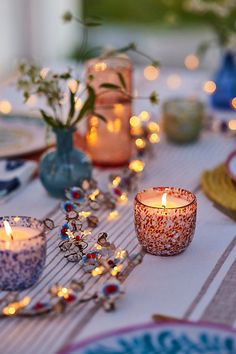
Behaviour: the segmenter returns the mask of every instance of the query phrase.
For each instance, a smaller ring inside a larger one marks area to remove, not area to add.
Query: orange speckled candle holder
[[[188,246],[192,240],[195,232],[197,208],[197,201],[195,195],[189,191],[180,188],[170,187],[154,187],[138,193],[135,198],[134,207],[135,228],[138,239],[143,248],[149,253],[156,255],[166,256],[170,256],[178,254],[184,251]],[[165,192],[167,196],[167,202],[166,207],[161,204],[161,198]]]

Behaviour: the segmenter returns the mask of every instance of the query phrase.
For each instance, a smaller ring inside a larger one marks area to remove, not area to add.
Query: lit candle
[[[99,120],[95,115],[88,115],[86,140],[87,150],[94,164],[105,167],[114,167],[127,165],[130,159],[132,150],[132,142],[129,130],[129,118],[131,114],[131,102],[125,102],[116,104],[98,105],[96,107],[96,112],[106,118],[106,122]]]
[[[38,279],[43,269],[46,256],[46,243],[44,231],[44,226],[42,222],[30,217],[5,217],[0,219],[0,290],[22,290],[27,288],[34,284]]]
[[[4,228],[0,228],[0,240],[3,241],[9,242],[10,240],[14,241],[19,240],[24,240],[35,236],[38,234],[38,230],[27,227],[16,226],[12,228],[11,227],[8,221],[4,220],[3,222],[4,226]],[[12,242],[12,246],[14,246],[14,242]]]
[[[197,204],[196,197],[190,192],[181,188],[167,187],[169,188],[159,187],[155,188],[151,188],[137,194],[134,206],[136,232],[140,243],[147,252],[158,255],[174,255],[183,251],[190,243],[194,235],[196,220]]]
[[[157,194],[153,197],[147,198],[145,199],[145,203],[147,206],[161,208],[172,208],[181,207],[185,205],[186,205],[186,200],[181,198],[170,195],[168,197],[168,193],[164,192],[166,193],[161,193]]]
[[[90,84],[96,92],[96,106],[94,111],[105,118],[106,122],[102,121],[92,114],[88,116],[87,123],[86,145],[87,151],[95,165],[106,167],[115,167],[127,165],[131,157],[132,149],[132,142],[130,132],[129,120],[132,115],[132,62],[128,57],[121,54],[95,58],[88,61],[86,65],[87,76]],[[92,80],[89,79],[92,75]]]

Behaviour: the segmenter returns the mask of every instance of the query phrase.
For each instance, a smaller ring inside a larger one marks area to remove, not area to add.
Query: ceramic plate
[[[236,332],[225,327],[204,324],[180,323],[172,323],[148,324],[119,330],[86,340],[77,344],[74,344],[63,349],[57,354],[236,354]]]
[[[42,120],[38,118],[29,117],[15,114],[15,115],[0,116],[0,158],[7,158],[21,156],[37,152],[44,149],[47,145],[46,144],[46,127]]]

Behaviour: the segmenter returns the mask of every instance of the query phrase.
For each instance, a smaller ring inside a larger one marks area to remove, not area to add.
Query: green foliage
[[[68,80],[72,79],[71,70],[58,74],[50,71],[44,72],[44,70],[37,66],[24,63],[19,65],[18,87],[23,93],[25,102],[29,99],[32,94],[36,95],[44,99],[47,107],[47,111],[40,109],[39,110],[45,123],[53,128],[66,128],[73,127],[83,118],[89,113],[93,113],[95,108],[95,102],[96,96],[93,88],[87,84],[85,90],[87,97],[82,107],[79,112],[76,112],[76,101],[79,97],[78,91],[80,84],[80,80],[74,80],[77,85],[76,90],[71,90],[68,86]],[[63,101],[67,96],[69,100],[68,111],[65,117],[63,115]]]
[[[236,26],[235,22],[236,16],[236,1],[233,6],[228,3],[233,4],[233,0],[231,2],[227,0],[157,0],[141,0],[137,2],[137,0],[115,0],[111,1],[105,0],[83,0],[84,16],[88,16],[93,12],[104,18],[105,22],[136,24],[149,24],[157,28],[165,26],[170,28],[183,26],[196,25],[207,25],[214,31],[218,45],[225,46],[229,43],[232,36],[236,34]],[[193,2],[201,5],[202,11],[197,11],[191,5]],[[216,11],[218,8],[223,10]],[[229,11],[226,10],[229,6]]]
[[[152,104],[158,104],[159,101],[157,93],[154,91],[150,94],[149,99]]]
[[[117,74],[121,85],[124,90],[128,89],[127,88],[127,86],[124,78],[122,74],[123,73],[118,72]]]

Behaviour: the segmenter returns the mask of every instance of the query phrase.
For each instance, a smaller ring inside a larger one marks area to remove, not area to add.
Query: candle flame
[[[165,208],[167,204],[167,193],[164,193],[162,196],[162,207]]]
[[[13,241],[13,236],[12,229],[8,221],[4,220],[3,222],[5,229],[5,231],[8,237],[10,237]]]

